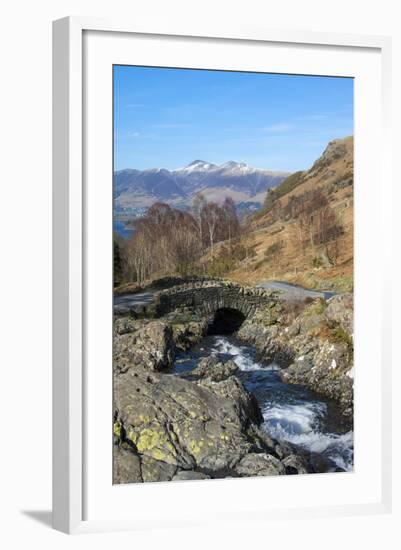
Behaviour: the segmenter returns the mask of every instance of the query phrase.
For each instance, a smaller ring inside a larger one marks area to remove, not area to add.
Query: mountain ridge
[[[126,168],[114,172],[114,192],[115,206],[122,209],[148,206],[155,202],[160,201],[177,206],[189,206],[197,193],[201,192],[209,200],[220,202],[229,196],[237,203],[247,201],[262,203],[264,194],[268,188],[276,186],[290,174],[289,172],[255,168],[245,163],[233,161],[228,161],[219,165],[202,160],[196,159],[184,167],[172,170],[161,168],[154,168],[143,170],[132,168]]]

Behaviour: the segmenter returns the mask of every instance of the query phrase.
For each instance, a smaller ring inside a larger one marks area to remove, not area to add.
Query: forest
[[[134,282],[140,286],[155,278],[174,275],[185,276],[189,275],[222,276],[240,264],[246,267],[249,261],[255,254],[252,244],[253,218],[246,218],[240,223],[234,201],[227,197],[221,205],[214,202],[208,202],[202,194],[197,194],[189,211],[184,211],[161,202],[154,203],[143,217],[133,220],[131,224],[134,230],[131,238],[127,241],[114,235],[114,285],[118,286],[125,283]],[[268,212],[266,224],[272,224],[280,220],[291,225],[291,239],[294,245],[303,250],[307,248],[319,248],[331,265],[335,265],[338,254],[338,239],[344,231],[324,192],[318,188],[289,198],[286,204],[282,204],[279,193],[271,191],[267,194],[265,208]],[[277,240],[265,250],[265,261],[275,262],[284,252],[285,244],[281,240]]]

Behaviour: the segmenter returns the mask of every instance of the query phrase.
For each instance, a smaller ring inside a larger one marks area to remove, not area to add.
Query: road
[[[330,291],[318,291],[304,288],[300,286],[281,281],[268,281],[266,282],[262,282],[256,285],[257,288],[262,288],[270,290],[274,290],[282,293],[282,298],[288,300],[300,300],[304,299],[308,297],[313,298],[320,298],[328,299],[335,295],[335,293]]]
[[[150,292],[142,292],[144,293],[129,294],[125,294],[119,295],[114,297],[114,312],[120,314],[128,313],[131,309],[135,309],[140,308],[149,304],[154,300],[154,294]]]

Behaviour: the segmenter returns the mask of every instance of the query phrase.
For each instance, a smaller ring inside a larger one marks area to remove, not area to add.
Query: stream
[[[276,364],[268,364],[258,361],[255,349],[242,343],[234,336],[218,336],[207,336],[195,346],[177,356],[172,372],[177,374],[193,370],[202,358],[218,353],[225,360],[232,359],[239,368],[237,375],[247,389],[255,395],[263,415],[264,421],[261,427],[274,438],[280,442],[286,442],[297,446],[299,450],[305,454],[316,472],[353,471],[353,431],[346,425],[336,403],[317,394],[302,386],[283,383],[280,377],[280,367]]]

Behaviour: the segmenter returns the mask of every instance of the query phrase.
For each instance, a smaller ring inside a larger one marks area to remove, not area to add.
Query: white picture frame
[[[312,50],[316,47],[337,48],[346,54],[363,50],[374,52],[380,65],[380,112],[378,116],[380,152],[378,171],[381,191],[391,195],[390,149],[389,140],[391,83],[390,79],[391,43],[389,38],[381,37],[255,29],[182,28],[178,23],[174,26],[149,28],[135,23],[78,17],[69,17],[54,22],[53,43],[53,347],[53,527],[67,533],[152,527],[153,520],[144,505],[141,517],[108,517],[103,512],[92,518],[87,517],[88,495],[86,494],[89,474],[98,475],[85,459],[88,445],[88,390],[87,361],[88,335],[86,319],[88,312],[88,278],[86,274],[90,244],[86,202],[92,198],[85,189],[84,181],[87,176],[85,161],[88,150],[84,137],[85,123],[85,74],[83,60],[86,54],[84,35],[89,33],[108,35],[109,46],[114,38],[144,37],[155,41],[170,37],[185,42],[195,41],[217,51],[217,44],[257,45],[272,44]],[[380,362],[376,367],[377,381],[370,390],[377,393],[377,405],[380,409],[380,422],[377,428],[381,443],[375,466],[378,482],[375,498],[366,495],[358,501],[357,493],[348,500],[338,500],[319,506],[308,503],[291,507],[280,506],[268,510],[272,517],[311,517],[315,515],[344,515],[389,512],[391,507],[391,363],[388,321],[391,297],[385,293],[376,300],[382,316],[377,345]],[[129,489],[145,502],[158,496],[165,498],[166,491],[179,491],[181,499],[195,491],[212,500],[217,491],[227,490],[228,499],[237,480],[216,481],[211,483],[186,482],[182,484],[148,484],[147,493],[140,487],[131,484]],[[176,525],[190,525],[194,522],[226,519],[223,513],[219,516],[212,510],[201,520],[190,512],[177,520]],[[382,235],[389,230],[385,204],[381,206],[377,220]],[[252,491],[260,480],[240,480],[242,491]],[[259,521],[266,519],[265,510],[255,503],[253,518]],[[376,274],[375,283],[384,288],[389,270]],[[383,265],[388,267],[390,254],[385,245],[380,252]],[[236,516],[234,507],[230,513],[230,521],[246,520],[243,510]],[[151,52],[154,59],[162,55],[159,49]],[[167,516],[160,524],[167,525],[173,520]],[[279,491],[288,491],[288,482]],[[266,480],[275,485],[281,480]],[[360,285],[361,298],[365,289]]]

